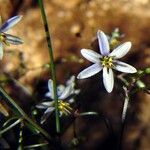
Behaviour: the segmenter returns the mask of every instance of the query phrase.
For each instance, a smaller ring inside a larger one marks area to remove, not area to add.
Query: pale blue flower
[[[73,76],[66,82],[66,86],[62,85],[60,85],[57,87],[58,103],[58,107],[60,112],[60,116],[62,116],[62,114],[68,115],[69,114],[72,112],[72,108],[71,108],[70,104],[74,102],[74,96],[78,94],[80,91],[79,89],[75,89],[75,76]],[[41,103],[35,106],[38,108],[41,109],[46,109],[46,112],[45,110],[44,114],[41,119],[41,123],[44,123],[49,116],[55,109],[55,104],[53,90],[53,82],[50,78],[48,82],[48,87],[49,91],[47,92],[45,96],[50,98],[52,100],[50,101],[46,101]]]
[[[104,86],[108,93],[112,92],[114,85],[114,77],[112,69],[114,69],[121,72],[128,73],[136,73],[137,71],[134,67],[130,65],[125,63],[118,60],[117,59],[121,58],[126,55],[131,47],[131,42],[126,42],[116,48],[111,52],[110,51],[109,43],[107,37],[104,32],[103,32],[99,30],[97,33],[98,41],[100,50],[100,54],[92,50],[88,49],[81,49],[81,54],[88,60],[94,63],[94,64],[80,72],[77,77],[78,79],[82,79],[90,77],[96,74],[102,70],[103,70],[103,80]]]
[[[2,59],[3,55],[3,44],[10,45],[8,44],[18,45],[23,43],[21,39],[20,38],[6,33],[7,31],[15,25],[21,20],[22,16],[15,16],[11,18],[6,21],[0,28],[0,59]]]
[[[69,80],[66,81],[66,86],[62,85],[58,85],[57,87],[57,91],[58,99],[64,100],[71,95],[76,94],[80,93],[79,92],[79,90],[77,89],[75,89],[75,76],[71,76]],[[49,91],[45,94],[45,96],[50,98],[53,99],[54,99],[53,92],[53,82],[50,78],[48,82],[48,87]]]

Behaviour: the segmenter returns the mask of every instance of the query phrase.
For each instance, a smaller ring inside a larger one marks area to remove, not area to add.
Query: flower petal
[[[78,95],[79,94],[81,90],[80,89],[76,89],[74,92],[74,94]]]
[[[62,94],[60,95],[59,99],[63,100],[70,96],[72,94],[74,90],[74,85],[72,84],[70,85],[68,85],[64,90]]]
[[[0,45],[0,61],[3,57],[3,46],[1,42]]]
[[[57,88],[57,93],[58,97],[62,94],[65,89],[65,86],[63,85],[58,85]]]
[[[44,95],[47,97],[48,97],[52,99],[54,98],[51,98],[51,92],[48,92]]]
[[[131,45],[131,42],[126,42],[122,44],[113,50],[109,55],[110,56],[114,57],[118,59],[126,55],[131,47],[132,43]]]
[[[72,98],[68,100],[69,104],[71,104],[75,102],[74,98]]]
[[[55,107],[49,107],[44,113],[42,117],[41,118],[41,124],[43,124],[48,118],[55,109]]]
[[[54,111],[55,107],[50,107],[43,113],[47,114],[45,113],[52,113],[50,112]]]
[[[114,85],[114,78],[112,69],[104,67],[103,70],[103,80],[104,86],[108,93],[112,92]]]
[[[126,63],[116,60],[115,64],[115,68],[113,69],[120,71],[120,72],[129,73],[136,73],[137,72],[136,68],[135,68],[132,66]]]
[[[69,85],[75,82],[75,76],[73,75],[66,81],[66,85]]]
[[[107,37],[104,32],[103,32],[99,30],[98,29],[97,35],[100,49],[101,54],[105,56],[108,56],[110,51],[109,43]]]
[[[49,92],[48,92],[50,96],[50,98],[54,99],[53,88],[53,82],[50,78],[48,81],[48,86]],[[46,95],[47,95],[47,94],[46,93]]]
[[[94,63],[96,63],[100,62],[101,55],[94,51],[89,49],[81,49],[81,53],[83,56],[84,57],[88,60]]]
[[[54,105],[54,101],[51,101],[47,102],[43,102],[37,105],[36,104],[36,108],[42,109],[46,109],[51,106]]]
[[[15,25],[16,24],[21,20],[22,16],[15,16],[9,19],[1,26],[0,30],[1,32],[5,32]]]
[[[14,45],[18,45],[23,43],[23,40],[22,42],[21,38],[14,36],[13,36],[9,34],[5,34],[6,36],[6,42],[7,42]]]
[[[89,67],[80,72],[77,77],[78,79],[82,79],[90,77],[96,74],[102,70],[102,66],[99,64],[94,64]]]

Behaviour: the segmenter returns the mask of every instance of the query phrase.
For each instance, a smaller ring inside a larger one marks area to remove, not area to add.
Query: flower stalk
[[[140,77],[135,77],[137,78],[133,78],[131,82],[126,86],[123,86],[123,89],[125,93],[125,97],[122,113],[122,120],[120,132],[118,146],[118,150],[122,149],[123,136],[125,128],[127,116],[127,113],[130,100],[130,97],[131,91],[133,95],[133,88],[137,82],[139,78]],[[123,80],[127,82],[125,79]]]
[[[40,8],[43,21],[45,30],[47,43],[49,51],[50,61],[51,70],[50,70],[52,75],[53,83],[53,90],[55,105],[55,109],[56,125],[56,131],[59,135],[60,131],[60,124],[59,111],[58,104],[59,106],[57,92],[56,76],[55,66],[54,62],[53,51],[52,46],[50,33],[48,25],[47,18],[44,7],[43,2],[43,0],[38,0],[39,6]]]
[[[123,107],[122,116],[122,120],[120,132],[119,138],[119,142],[117,143],[119,143],[118,148],[118,150],[122,149],[123,135],[125,127],[127,115],[127,111],[129,103],[129,99],[130,101],[129,96],[129,89],[128,91],[127,87],[124,86],[123,88],[125,93],[125,98]]]

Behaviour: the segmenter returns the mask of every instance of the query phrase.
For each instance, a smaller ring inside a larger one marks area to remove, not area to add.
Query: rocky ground
[[[58,74],[57,77],[59,82],[64,82],[68,74],[78,74],[79,71],[87,65],[89,65],[87,61],[82,60],[80,53],[80,48],[92,48],[91,44],[96,35],[97,30],[100,29],[109,34],[114,28],[118,27],[121,32],[125,33],[125,37],[122,41],[131,41],[133,45],[129,55],[123,59],[138,68],[142,68],[150,65],[150,31],[149,27],[150,23],[150,0],[118,0],[114,1],[110,0],[71,0],[66,2],[66,0],[44,0],[46,11],[48,18],[49,25],[51,29],[51,34],[55,58],[55,61],[58,62],[57,70]],[[5,47],[5,53],[3,61],[0,62],[1,68],[1,73],[5,72],[10,74],[17,79],[23,84],[32,92],[35,90],[34,82],[41,77],[45,80],[48,78],[49,74],[47,69],[34,69],[49,62],[48,52],[45,37],[41,16],[36,0],[17,0],[13,1],[9,0],[0,0],[0,11],[3,21],[16,14],[24,15],[22,21],[13,28],[14,29],[9,32],[15,35],[19,35],[24,40],[24,44],[20,46]],[[150,136],[150,96],[141,92],[133,98],[130,106],[129,117],[129,124],[127,125],[124,140],[124,149],[133,150],[133,149],[148,150],[150,146],[149,142]],[[94,96],[98,105],[91,104],[90,100],[94,100],[92,92],[99,92],[95,89],[98,85],[97,77],[92,80],[86,81],[87,87],[84,91],[85,95],[90,89],[89,97],[80,95],[85,99],[81,107],[83,110],[94,109],[102,112],[115,120],[111,121],[117,128],[119,120],[117,119],[120,115],[121,108],[117,109],[116,108],[122,106],[122,101],[118,100],[121,96],[115,100],[110,95],[106,95],[102,91]],[[83,145],[83,148],[94,147],[99,139],[103,139],[105,133],[99,131],[97,134],[98,125],[93,127],[88,126],[89,130],[86,134],[87,140]],[[78,132],[81,133],[88,128],[83,125],[82,121],[89,122],[89,120],[83,120],[78,122],[79,124],[79,128]],[[65,142],[69,139],[71,127],[69,128],[64,137]],[[146,80],[148,86],[150,83],[149,76]],[[92,87],[90,86],[92,82],[96,83]],[[119,93],[115,92],[113,97],[114,97]],[[83,105],[87,102],[86,106]],[[103,126],[99,125],[102,129]]]

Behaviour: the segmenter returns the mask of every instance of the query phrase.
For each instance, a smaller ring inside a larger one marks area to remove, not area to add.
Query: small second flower
[[[64,85],[60,85],[57,87],[58,103],[58,107],[60,114],[61,117],[64,113],[64,115],[68,115],[72,113],[73,110],[70,104],[74,102],[74,96],[78,94],[80,91],[79,89],[75,89],[75,76],[73,76],[67,81],[66,86],[66,88]],[[50,79],[49,78],[48,85],[49,92],[46,93],[46,97],[48,97],[52,100],[50,101],[46,101],[41,103],[35,106],[38,108],[41,109],[46,109],[44,113],[44,114],[41,119],[41,123],[44,123],[46,120],[55,109],[55,104],[53,90],[53,81]]]

